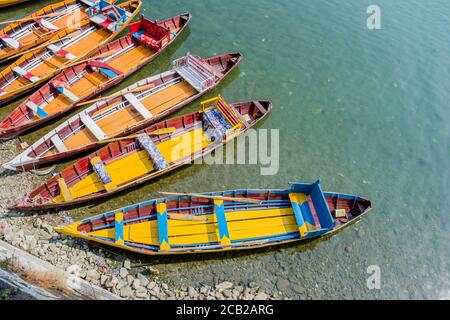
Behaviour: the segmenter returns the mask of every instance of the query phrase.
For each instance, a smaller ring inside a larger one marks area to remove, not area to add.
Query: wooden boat
[[[147,201],[85,219],[68,225],[55,228],[57,232],[74,237],[96,242],[147,255],[162,255],[196,253],[206,253],[224,251],[249,249],[284,244],[329,235],[358,220],[372,209],[371,201],[366,198],[341,193],[322,192],[320,181],[311,184],[299,183],[291,183],[291,188],[286,190],[236,190],[208,193],[192,196],[177,196]],[[248,199],[261,200],[259,204],[247,203]]]
[[[8,163],[3,165],[6,169],[22,171],[35,168],[103,145],[103,140],[130,134],[153,123],[188,104],[216,86],[238,65],[242,58],[241,53],[234,53],[206,59],[199,59],[190,54],[175,61],[173,70],[159,74],[138,82],[123,90],[117,95],[104,101],[100,101],[64,122],[37,141]]]
[[[32,50],[31,52],[26,53],[14,63],[4,69],[0,74],[0,105],[5,103],[42,84],[53,77],[64,69],[88,56],[109,42],[124,29],[138,13],[142,4],[141,0],[134,0],[114,6],[102,0],[92,7],[89,8],[89,19],[84,20],[74,28],[65,29],[56,35],[42,46]],[[106,14],[110,17],[113,12],[117,12],[116,20],[110,18],[106,18]],[[100,10],[94,11],[98,6],[103,4]]]
[[[22,3],[29,1],[30,0],[0,0],[0,8],[11,6]]]
[[[130,25],[130,33],[94,53],[91,57],[107,55],[104,59],[99,59],[105,66],[101,68],[96,67],[97,62],[89,61],[66,69],[25,100],[0,123],[0,140],[6,140],[37,126],[56,118],[73,109],[80,103],[89,99],[94,96],[119,83],[154,59],[175,40],[188,24],[191,16],[188,12],[159,22],[153,22],[142,17],[140,21]],[[149,46],[139,41],[135,36],[143,32],[151,39],[155,39],[155,46]],[[108,52],[116,52],[109,56]]]
[[[0,61],[7,59],[20,53],[28,50],[40,44],[45,42],[51,38],[57,33],[67,28],[71,23],[75,23],[75,18],[80,21],[88,17],[85,10],[95,3],[91,0],[70,0],[59,2],[55,4],[49,5],[22,19],[18,19],[7,26],[0,31]],[[24,1],[16,1],[0,0],[0,7],[16,4]]]
[[[81,159],[68,167],[19,201],[12,209],[17,210],[36,210],[52,208],[60,208],[77,204],[111,195],[131,187],[148,181],[191,162],[210,153],[246,131],[262,120],[271,109],[271,103],[267,101],[253,101],[228,105],[220,96],[201,103],[201,111],[170,119],[154,124],[134,135],[115,140],[91,155]],[[173,128],[173,133],[158,133],[159,130]]]

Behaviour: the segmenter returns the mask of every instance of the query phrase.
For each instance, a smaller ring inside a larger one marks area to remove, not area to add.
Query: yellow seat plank
[[[73,198],[72,194],[65,181],[64,178],[59,178],[58,181],[58,185],[60,189],[60,192],[62,196],[64,202],[67,202],[73,200]]]

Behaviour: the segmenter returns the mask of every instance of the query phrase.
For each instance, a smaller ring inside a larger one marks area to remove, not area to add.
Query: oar
[[[170,128],[165,128],[159,129],[149,133],[141,134],[137,134],[131,135],[124,137],[110,139],[99,141],[100,144],[105,144],[113,142],[127,140],[136,138],[143,135],[155,135],[170,134],[176,131],[176,128],[172,127],[168,127]]]
[[[261,200],[246,198],[227,197],[221,196],[210,196],[201,194],[193,193],[184,193],[164,192],[160,191],[159,193],[164,195],[179,196],[188,196],[193,197],[210,199],[223,200],[238,202],[242,202],[256,204],[261,204],[262,202]]]
[[[21,56],[28,53],[55,43],[66,39],[70,39],[76,36],[78,36],[81,31],[79,30],[76,31],[64,37],[51,42],[47,42],[43,44],[33,48],[24,52],[22,52],[10,57],[10,59],[12,59],[16,57]]]
[[[58,16],[62,16],[67,14],[67,12],[57,12],[59,13],[54,13],[45,15],[37,16],[30,16],[23,18],[14,20],[6,21],[0,21],[0,25],[5,24],[9,24],[14,23],[27,21],[35,19],[44,18],[48,18]]]
[[[52,70],[41,75],[38,76],[41,78],[42,78],[49,74],[55,73],[74,66],[87,62],[103,58],[110,56],[116,53],[116,50],[112,50],[103,54],[87,59],[72,63],[73,64],[64,65],[58,69]]]
[[[155,86],[152,82],[152,84],[145,85],[125,92],[118,92],[113,94],[109,96],[102,97],[95,99],[87,101],[77,104],[77,106],[81,106],[95,103],[99,101],[108,100],[117,97],[122,96],[128,93],[132,93],[142,91],[153,88]]]
[[[192,221],[206,221],[208,220],[207,217],[198,216],[189,214],[173,214],[169,213],[168,216],[169,218],[173,220]]]

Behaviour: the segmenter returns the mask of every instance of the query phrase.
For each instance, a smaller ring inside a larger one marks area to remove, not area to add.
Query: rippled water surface
[[[211,284],[222,281],[262,286],[295,298],[450,298],[450,232],[449,207],[450,110],[449,106],[450,44],[449,22],[450,2],[444,0],[422,1],[418,0],[376,1],[381,8],[382,29],[370,31],[366,28],[367,8],[373,1],[359,0],[340,1],[294,0],[290,1],[250,0],[174,0],[168,1],[144,0],[143,11],[146,17],[160,19],[186,11],[193,13],[190,28],[174,46],[152,63],[119,86],[124,87],[142,78],[169,69],[172,60],[189,51],[201,56],[240,51],[245,55],[245,60],[234,74],[207,97],[220,93],[228,100],[270,99],[275,107],[261,128],[280,129],[280,164],[278,174],[271,176],[260,176],[260,165],[220,166],[194,165],[177,171],[152,183],[90,207],[72,210],[73,217],[86,216],[156,196],[158,190],[185,191],[204,191],[239,188],[284,188],[289,181],[313,181],[320,176],[323,189],[369,196],[374,204],[374,211],[359,223],[329,238],[304,244],[266,250],[205,256],[154,259],[138,256],[132,258],[159,265],[164,280],[181,285]],[[0,9],[0,19],[20,16],[52,1],[35,1],[14,9]],[[381,269],[381,290],[369,290],[366,285],[367,267],[375,264]],[[57,124],[26,134],[24,140],[31,142]],[[198,105],[192,104],[177,114],[195,111]],[[2,117],[18,103],[0,109]],[[345,251],[345,246],[352,246],[351,254]]]

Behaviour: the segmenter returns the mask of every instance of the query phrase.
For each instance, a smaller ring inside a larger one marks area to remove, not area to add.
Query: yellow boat
[[[74,237],[96,242],[147,255],[163,255],[197,253],[207,253],[224,251],[250,249],[296,242],[331,234],[356,221],[372,209],[370,199],[345,194],[322,192],[319,180],[314,183],[291,183],[291,189],[237,190],[198,194],[178,195],[162,199],[146,201],[75,222],[71,224],[54,228],[57,232]]]
[[[271,102],[263,100],[257,100],[240,103],[228,104],[220,97],[201,102],[201,111],[170,119],[157,123],[131,136],[113,139],[104,147],[89,156],[83,158],[69,166],[16,203],[12,210],[36,210],[66,207],[108,196],[146,182],[192,162],[209,154],[245,132],[265,118],[272,108]],[[85,119],[86,123],[92,124],[92,120]]]
[[[0,31],[0,61],[10,58],[28,50],[40,44],[45,42],[51,38],[57,33],[65,29],[70,25],[87,18],[86,9],[93,5],[94,1],[72,0],[58,2],[55,4],[49,5],[39,10],[32,14],[20,19],[12,20],[11,23]],[[0,7],[15,4],[24,1],[10,1],[0,0]]]
[[[0,0],[0,8],[11,6],[22,3],[29,1],[30,0]]]
[[[63,30],[43,45],[25,54],[14,63],[4,69],[0,74],[0,105],[9,101],[42,84],[66,68],[87,57],[107,44],[127,26],[138,13],[142,5],[141,0],[132,0],[116,6],[104,1],[99,2],[98,5],[103,5],[99,11],[92,11],[95,6],[88,10],[89,19],[85,19],[76,27]],[[118,13],[116,18],[112,18],[111,11]]]

